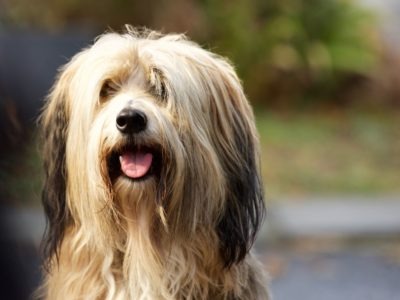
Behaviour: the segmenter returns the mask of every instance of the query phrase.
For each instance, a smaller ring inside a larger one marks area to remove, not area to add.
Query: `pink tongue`
[[[120,161],[121,167],[122,172],[127,176],[134,179],[142,177],[148,172],[151,166],[153,157],[152,153],[148,153],[137,151],[139,152],[125,152],[119,157]]]

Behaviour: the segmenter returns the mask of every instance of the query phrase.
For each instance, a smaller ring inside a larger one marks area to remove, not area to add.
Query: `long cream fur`
[[[46,177],[43,199],[49,222],[44,244],[46,275],[39,294],[46,299],[124,299],[147,300],[232,299],[262,300],[269,299],[262,268],[249,252],[263,214],[262,191],[259,175],[258,152],[258,141],[253,115],[234,70],[226,60],[201,48],[181,35],[163,35],[153,32],[139,33],[129,26],[125,34],[108,33],[98,38],[93,46],[80,52],[62,69],[45,107],[41,120],[43,130]],[[161,150],[161,174],[137,182],[120,175],[114,178],[110,175],[109,156],[125,142],[115,124],[116,115],[127,105],[145,112],[148,119],[148,128],[131,139],[137,144],[154,146]]]

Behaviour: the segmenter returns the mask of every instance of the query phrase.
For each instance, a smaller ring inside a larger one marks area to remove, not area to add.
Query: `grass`
[[[295,114],[279,114],[265,113],[257,115],[257,121],[262,147],[262,171],[268,197],[274,199],[287,196],[302,196],[328,194],[395,194],[400,192],[400,113],[394,113],[376,114],[347,112],[338,114],[317,113]]]
[[[378,114],[349,112],[336,114],[318,113],[260,113],[256,115],[262,148],[262,171],[268,199],[278,199],[286,197],[306,197],[312,195],[353,194],[400,194],[400,113],[382,113]],[[42,170],[36,143],[34,137],[25,148],[0,158],[0,194],[2,202],[10,202],[22,205],[37,205],[40,201],[40,191],[42,183]]]

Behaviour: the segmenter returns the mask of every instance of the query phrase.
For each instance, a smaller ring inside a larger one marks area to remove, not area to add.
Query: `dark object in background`
[[[41,280],[41,262],[38,247],[45,224],[45,220],[43,215],[39,209],[31,209],[11,208],[0,205],[0,299],[24,300],[28,299],[32,299],[32,294],[37,288]]]
[[[0,33],[0,180],[2,175],[13,173],[8,168],[20,168],[15,162],[10,164],[12,156],[23,155],[23,150],[32,133],[44,99],[50,88],[58,68],[67,62],[71,56],[90,43],[93,35],[88,33],[74,32],[55,35],[31,32],[9,31]],[[29,299],[31,294],[38,285],[40,280],[40,262],[37,244],[28,241],[15,239],[16,229],[11,226],[4,221],[4,214],[8,215],[11,204],[2,188],[11,188],[0,184],[0,237],[0,299]]]
[[[0,153],[19,147],[19,144],[31,131],[38,115],[44,99],[50,88],[57,70],[61,65],[65,64],[72,55],[90,43],[94,35],[87,32],[68,32],[56,35],[34,32],[10,31],[0,32]]]
[[[19,243],[12,241],[2,241],[0,243],[0,266],[1,270],[0,275],[0,294],[3,299],[7,299],[22,300],[29,299],[34,291],[38,287],[40,280],[40,262],[38,252],[33,245]]]

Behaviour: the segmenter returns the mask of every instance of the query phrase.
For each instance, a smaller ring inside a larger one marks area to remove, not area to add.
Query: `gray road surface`
[[[303,255],[287,252],[280,257],[283,270],[273,278],[270,286],[275,300],[388,300],[396,300],[400,299],[400,263],[391,261],[389,258],[373,252],[369,252],[364,249],[364,251],[354,251],[344,250],[332,253],[315,253],[312,255]]]

